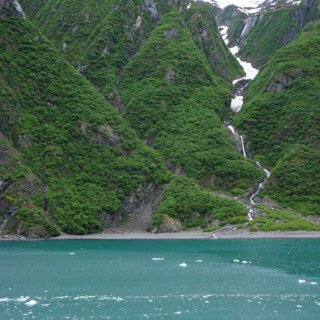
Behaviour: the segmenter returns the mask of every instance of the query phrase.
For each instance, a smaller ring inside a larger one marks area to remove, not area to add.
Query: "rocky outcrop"
[[[292,75],[289,75],[281,74],[276,77],[276,79],[272,79],[270,83],[267,88],[267,92],[274,93],[278,93],[283,91],[294,79],[299,78],[303,75],[302,71],[301,70],[297,70],[294,72],[290,74]]]
[[[119,145],[120,141],[120,137],[116,134],[110,126],[100,125],[98,127],[98,133],[95,133],[90,130],[88,124],[83,122],[79,122],[78,125],[83,135],[85,135],[89,137],[90,143],[95,144],[102,146],[106,146],[107,145],[115,147],[115,146]]]
[[[179,232],[184,230],[182,223],[178,220],[168,216],[169,215],[164,214],[163,217],[163,222],[156,231],[158,233],[174,233]]]
[[[1,19],[5,19],[11,17],[20,17],[25,18],[25,14],[22,9],[18,1],[12,0],[0,0],[0,17]]]

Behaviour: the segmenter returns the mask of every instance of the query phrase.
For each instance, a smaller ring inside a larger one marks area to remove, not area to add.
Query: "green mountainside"
[[[186,174],[198,180],[205,179],[205,184],[231,191],[243,193],[253,182],[261,180],[263,176],[261,171],[235,151],[234,146],[228,139],[219,117],[223,117],[230,111],[225,107],[229,104],[230,86],[221,79],[214,76],[211,71],[205,57],[195,45],[188,29],[178,11],[174,10],[163,17],[149,38],[143,45],[140,50],[125,67],[122,73],[119,84],[120,92],[126,108],[123,115],[137,132],[140,138],[145,140],[163,155],[170,163],[175,168],[181,167]]]
[[[157,232],[175,232],[190,228],[198,228],[211,231],[229,224],[252,231],[282,228],[318,230],[318,226],[293,214],[320,215],[319,111],[320,42],[319,23],[306,23],[318,19],[319,0],[306,0],[299,6],[264,11],[259,17],[250,17],[252,24],[243,35],[248,16],[233,6],[221,9],[200,1],[174,0],[20,0],[0,0],[0,233],[39,237],[57,236],[62,232],[70,234],[86,234],[110,230],[114,232],[150,231]],[[223,41],[218,30],[219,25],[228,25],[230,46],[237,44],[241,47],[240,55],[258,65],[265,63],[256,79],[248,84],[245,80],[233,86],[232,81],[244,75],[244,71]],[[244,89],[245,103],[240,113],[233,115],[230,105],[231,97]],[[245,144],[241,145],[240,136],[232,133],[227,127],[231,122],[245,137]],[[272,171],[269,180],[255,159]],[[241,152],[246,146],[253,158],[244,157]],[[264,206],[249,201],[253,195]],[[264,180],[264,188],[255,194]],[[283,224],[277,227],[277,221],[283,218]],[[273,209],[290,208],[291,212]],[[255,216],[249,225],[250,215]]]
[[[244,60],[252,62],[256,66],[261,66],[266,62],[281,48],[291,42],[302,29],[309,23],[320,19],[320,0],[302,0],[301,5],[289,6],[281,6],[281,1],[277,10],[270,10],[266,9],[249,17],[234,6],[229,6],[223,9],[217,18],[220,25],[225,25],[229,26],[229,33],[230,46],[237,44],[242,48],[239,53]]]
[[[11,1],[1,2],[0,37],[0,80],[1,84],[0,107],[0,147],[0,178],[1,182],[0,211],[0,222],[7,232],[37,236],[56,235],[61,231],[78,234],[97,232],[125,221],[128,215],[137,213],[144,205],[154,203],[156,211],[156,198],[162,191],[166,183],[174,178],[163,164],[163,160],[157,152],[147,147],[114,108],[110,106],[86,79],[81,75],[65,60],[54,46],[29,22],[16,11]],[[225,203],[225,217],[244,215],[244,208],[235,201],[227,200],[211,194],[199,187],[194,187],[198,193],[206,194],[218,203]],[[205,59],[192,41],[189,31],[185,28],[190,45],[203,65],[201,70],[208,79],[203,81],[215,81],[209,67],[204,63]],[[196,202],[189,199],[190,217],[192,220],[192,212],[210,216],[209,224],[216,212],[220,212],[217,205],[211,206],[210,212],[198,206]],[[230,94],[228,85],[219,80],[222,87],[223,97],[218,100],[227,101]],[[193,183],[187,180],[188,184],[178,189],[180,196],[188,192]],[[218,133],[224,134],[215,112],[211,111],[211,117],[216,121]],[[226,141],[227,146],[240,163],[245,161],[233,151],[231,143]],[[181,15],[175,11],[173,15],[179,20]],[[185,83],[185,89],[193,86]],[[218,106],[223,109],[225,102]]]
[[[257,77],[248,87],[245,104],[241,112],[236,116],[234,123],[247,135],[247,139],[250,143],[250,151],[265,164],[273,168],[271,178],[267,184],[265,192],[285,206],[289,206],[306,213],[320,213],[320,165],[319,161],[320,103],[320,24],[309,24],[294,41],[278,51],[274,57],[265,65]]]
[[[206,57],[210,67],[215,75],[230,81],[234,79],[238,76],[243,75],[243,71],[235,57],[230,52],[227,48],[219,33],[215,18],[216,13],[215,8],[207,3],[199,2],[201,3],[194,2],[184,15],[186,22],[191,31],[194,42]]]

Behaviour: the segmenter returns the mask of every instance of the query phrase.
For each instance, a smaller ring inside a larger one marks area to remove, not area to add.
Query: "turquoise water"
[[[131,319],[148,319],[219,320],[296,319],[311,320],[320,318],[320,240],[302,239],[278,240],[208,240],[154,241],[50,241],[28,242],[0,242],[0,319]],[[151,258],[163,258],[155,261]]]

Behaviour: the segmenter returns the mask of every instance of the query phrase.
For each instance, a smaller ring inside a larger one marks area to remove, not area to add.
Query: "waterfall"
[[[240,64],[244,68],[245,76],[239,79],[233,81],[233,84],[237,84],[239,82],[243,80],[253,80],[256,76],[260,70],[254,68],[250,63],[243,61],[238,57],[236,55],[240,49],[238,46],[233,46],[235,47],[230,48],[231,53],[235,56]],[[259,193],[270,176],[271,172],[266,169],[267,168],[262,167],[260,163],[256,160],[252,159],[255,163],[257,167],[264,171],[266,177],[255,189],[249,196],[249,199],[251,206],[248,211],[248,222],[253,220],[252,212],[253,214],[253,205],[257,203],[254,200],[255,196]],[[240,87],[237,91],[231,102],[230,108],[232,109],[234,113],[238,113],[241,109],[243,105],[244,101],[244,97],[243,92],[246,86],[246,85]],[[227,122],[228,128],[232,133],[236,140],[240,138],[241,144],[241,152],[245,158],[249,158],[246,152],[243,135],[238,134],[235,127],[231,125],[232,120],[233,116]],[[227,46],[229,42],[228,39],[228,26],[220,26],[220,32],[222,37]]]

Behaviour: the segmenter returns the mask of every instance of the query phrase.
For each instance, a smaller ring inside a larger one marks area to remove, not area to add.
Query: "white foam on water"
[[[200,263],[198,262],[203,262],[203,260],[199,259],[195,261],[197,262]]]
[[[152,258],[152,260],[157,261],[161,261],[165,259],[160,257],[158,258],[154,257],[156,258]]]
[[[86,296],[77,296],[72,299],[74,300],[87,300],[95,298],[97,296],[84,295]]]
[[[232,260],[237,263],[239,263],[241,261],[237,259]]]
[[[179,266],[183,267],[187,267],[187,264],[185,263],[180,263]]]
[[[53,299],[62,299],[60,300],[65,299],[71,298],[71,297],[67,295],[65,296],[59,296],[51,298]]]
[[[24,302],[30,299],[30,297],[28,296],[22,296],[18,298],[15,300],[18,302]]]
[[[182,313],[181,311],[177,311],[172,313],[178,315]]]
[[[306,280],[300,279],[297,281],[300,283],[306,283]]]
[[[75,253],[74,252],[70,252],[69,255],[75,255]]]
[[[25,303],[25,305],[29,306],[33,306],[37,304],[37,301],[32,299],[31,300]]]
[[[0,303],[3,302],[8,302],[11,300],[8,298],[0,298]]]
[[[302,308],[302,306],[301,305],[297,305],[298,308]]]
[[[317,285],[319,283],[315,282],[310,282],[311,285]]]
[[[50,305],[51,304],[42,304],[40,305],[46,307]]]
[[[210,303],[207,299],[206,301],[203,302],[206,303],[208,303],[206,304]]]
[[[244,97],[239,95],[236,95],[231,101],[231,108],[235,113],[239,112],[243,104],[243,101]]]

